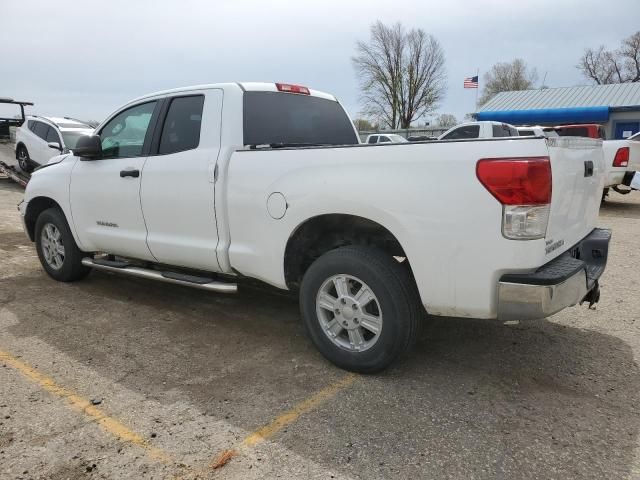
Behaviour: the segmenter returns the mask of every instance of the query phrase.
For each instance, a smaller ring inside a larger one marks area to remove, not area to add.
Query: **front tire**
[[[19,145],[17,152],[17,158],[18,164],[21,170],[26,173],[31,173],[33,169],[30,162],[30,158],[27,150],[24,145]]]
[[[49,276],[58,281],[67,282],[79,280],[87,276],[91,269],[85,266],[81,262],[86,255],[78,248],[63,213],[57,208],[51,208],[44,211],[38,216],[35,228],[35,240],[37,253],[42,266]]]
[[[354,246],[348,246],[329,251],[316,260],[304,275],[300,291],[300,304],[305,329],[320,352],[329,360],[341,368],[359,373],[373,373],[384,369],[392,363],[415,343],[417,327],[421,313],[419,298],[414,282],[407,267],[399,263],[391,256],[374,248]]]

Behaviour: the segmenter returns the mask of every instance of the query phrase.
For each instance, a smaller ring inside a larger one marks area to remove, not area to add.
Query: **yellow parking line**
[[[347,374],[339,380],[319,391],[276,418],[268,424],[263,426],[252,433],[248,436],[235,448],[224,451],[212,462],[211,467],[215,469],[222,467],[233,457],[238,455],[243,448],[250,448],[270,438],[283,428],[294,422],[302,415],[314,409],[324,402],[336,395],[337,393],[353,384],[358,377],[356,374]]]
[[[162,450],[151,445],[144,437],[130,429],[98,408],[89,401],[66,388],[56,384],[54,380],[44,375],[25,363],[6,352],[0,350],[0,359],[48,392],[67,401],[73,408],[85,414],[99,425],[103,430],[116,437],[123,442],[135,445],[144,449],[151,458],[162,463],[171,463],[170,455]]]

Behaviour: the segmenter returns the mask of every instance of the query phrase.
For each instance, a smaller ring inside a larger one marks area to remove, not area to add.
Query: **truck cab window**
[[[204,95],[181,97],[172,99],[164,123],[161,136],[159,150],[159,154],[169,154],[194,149],[199,145],[202,116],[204,101]]]
[[[141,156],[145,139],[149,125],[156,103],[156,101],[146,103],[137,105],[121,112],[114,117],[101,129],[100,133],[103,155],[106,158],[124,158]]]
[[[462,126],[454,130],[447,135],[442,139],[446,140],[461,139],[466,139],[479,138],[480,129],[480,125],[465,125],[467,126]]]

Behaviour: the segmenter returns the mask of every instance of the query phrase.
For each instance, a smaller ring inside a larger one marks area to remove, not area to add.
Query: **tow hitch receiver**
[[[599,283],[600,282],[596,281],[594,287],[591,289],[580,303],[581,306],[585,302],[589,302],[588,308],[591,310],[595,310],[595,304],[599,302],[600,298],[600,290]]]

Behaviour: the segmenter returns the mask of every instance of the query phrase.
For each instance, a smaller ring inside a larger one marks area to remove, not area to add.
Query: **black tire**
[[[21,170],[26,173],[31,173],[33,170],[28,152],[28,151],[24,145],[20,145],[17,150],[16,155],[18,162],[18,164]]]
[[[35,238],[36,250],[40,261],[44,269],[50,277],[58,281],[69,282],[79,280],[87,276],[90,272],[92,268],[82,265],[81,261],[86,255],[78,247],[74,239],[64,215],[58,208],[49,208],[41,213],[37,219],[35,227]],[[59,232],[64,252],[63,259],[59,268],[56,268],[49,263],[45,257],[43,242],[43,229],[51,223]]]
[[[300,290],[300,306],[305,329],[313,342],[322,354],[330,361],[339,367],[351,371],[362,373],[372,373],[380,371],[387,367],[403,354],[409,351],[416,339],[419,320],[423,314],[415,283],[407,267],[399,263],[389,255],[371,247],[349,246],[329,251],[316,260],[305,273]],[[382,326],[377,341],[366,350],[357,352],[348,350],[336,344],[324,330],[316,309],[316,299],[323,285],[332,277],[341,274],[348,275],[364,282],[376,296],[382,320]]]

